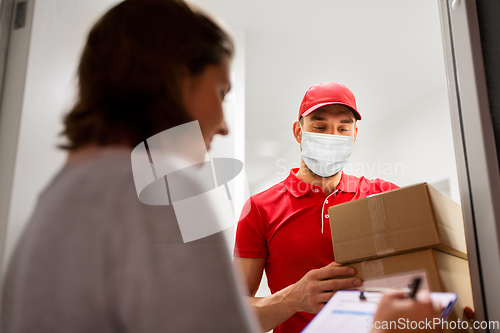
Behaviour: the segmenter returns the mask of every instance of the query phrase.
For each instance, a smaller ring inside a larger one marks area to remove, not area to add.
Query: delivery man
[[[301,147],[301,168],[293,169],[285,180],[260,193],[253,196],[246,203],[246,210],[250,209],[249,213],[239,221],[236,237],[234,263],[241,268],[251,296],[250,300],[265,331],[273,329],[275,333],[285,333],[300,332],[333,295],[335,290],[361,286],[361,280],[348,277],[355,273],[351,267],[341,267],[335,263],[329,221],[328,208],[338,204],[397,188],[394,184],[378,179],[370,180],[363,177],[358,178],[342,172],[357,136],[356,121],[361,120],[352,91],[343,85],[335,82],[327,82],[312,86],[306,93],[300,105],[298,119],[293,125],[293,135]],[[253,297],[258,289],[264,269],[272,295],[264,298]],[[344,278],[331,279],[340,276]]]

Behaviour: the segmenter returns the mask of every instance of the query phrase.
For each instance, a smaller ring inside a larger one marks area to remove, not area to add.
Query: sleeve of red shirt
[[[250,205],[250,209],[246,215],[240,219],[238,223],[235,242],[234,257],[253,258],[265,258],[268,256],[266,235],[266,225],[260,214],[258,207],[252,198],[252,197],[245,202],[245,206],[242,211],[245,212],[248,210],[248,205]]]

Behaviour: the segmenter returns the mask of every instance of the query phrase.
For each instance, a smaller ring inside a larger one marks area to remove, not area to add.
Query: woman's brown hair
[[[186,73],[193,75],[200,74],[206,66],[219,64],[224,56],[233,56],[233,44],[226,32],[204,14],[191,8],[182,0],[127,0],[110,9],[94,26],[90,32],[82,54],[78,70],[79,94],[74,106],[64,119],[64,129],[62,133],[69,141],[60,147],[72,151],[89,144],[104,145],[121,144],[125,141],[133,147],[154,134],[192,120],[183,107],[179,82],[180,77]]]

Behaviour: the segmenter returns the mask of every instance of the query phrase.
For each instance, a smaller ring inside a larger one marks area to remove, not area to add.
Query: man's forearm
[[[276,327],[288,319],[298,311],[297,306],[294,302],[290,300],[289,294],[292,286],[290,286],[272,295],[265,297],[249,297],[250,304],[254,310],[256,312],[261,325],[266,332]]]

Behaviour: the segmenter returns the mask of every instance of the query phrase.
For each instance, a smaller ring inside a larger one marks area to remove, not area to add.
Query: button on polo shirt
[[[239,221],[237,229],[234,256],[246,258],[266,258],[265,269],[269,287],[272,293],[279,291],[301,279],[308,271],[326,266],[334,261],[331,233],[329,221],[328,208],[335,205],[371,195],[398,188],[395,184],[379,179],[370,180],[364,177],[356,177],[342,173],[340,182],[336,189],[327,196],[320,187],[311,185],[303,181],[296,176],[299,168],[291,170],[290,174],[285,180],[262,192],[251,197],[246,203],[246,208],[250,208],[249,213]],[[274,330],[275,333],[300,332],[315,315],[305,313],[297,313]]]

